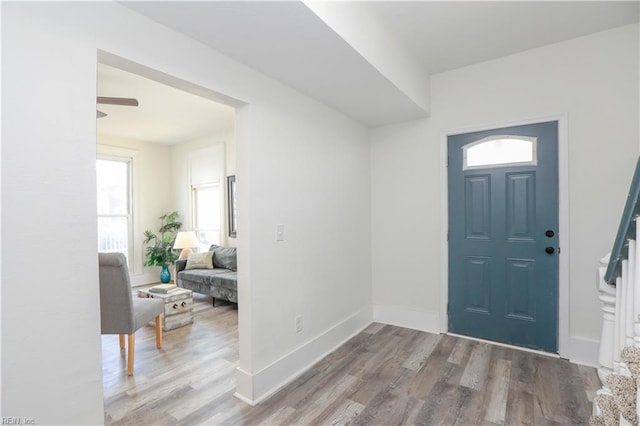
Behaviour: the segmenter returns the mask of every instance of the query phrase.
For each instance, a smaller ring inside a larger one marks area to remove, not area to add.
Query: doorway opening
[[[126,254],[133,298],[148,293],[148,288],[160,282],[160,268],[145,266],[145,230],[158,231],[161,215],[177,210],[182,225],[178,231],[193,231],[199,243],[191,250],[204,255],[214,245],[235,251],[237,247],[235,224],[229,224],[228,179],[236,176],[235,123],[236,109],[244,103],[187,82],[104,52],[98,52],[98,97],[135,99],[137,106],[103,103],[97,104],[97,192],[99,203],[99,251],[118,251]],[[215,388],[227,392],[235,390],[235,371],[239,361],[238,309],[236,301],[217,299],[213,306],[209,294],[188,289],[189,297],[179,301],[178,308],[165,305],[163,348],[158,350],[149,339],[155,328],[145,326],[138,330],[134,371],[135,383],[128,379],[123,365],[126,355],[120,348],[116,336],[103,335],[103,380],[106,418],[116,422],[135,416],[135,409],[128,397],[131,385],[160,392],[165,385],[168,398],[179,381],[225,384]],[[173,415],[178,420],[187,418],[190,413],[180,411],[180,401],[174,396],[166,402],[176,405]],[[178,276],[173,268],[170,284],[177,284]],[[194,256],[192,272],[199,272]],[[215,395],[203,393],[212,399]],[[168,381],[169,374],[176,376]]]

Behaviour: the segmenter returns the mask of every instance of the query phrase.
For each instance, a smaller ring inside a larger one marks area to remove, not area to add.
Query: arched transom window
[[[463,147],[463,170],[493,167],[501,167],[514,166],[533,165],[537,165],[537,138],[533,137],[516,136],[508,135],[494,135],[468,144]]]

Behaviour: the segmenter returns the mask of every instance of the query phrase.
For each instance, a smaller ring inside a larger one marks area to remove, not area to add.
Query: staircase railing
[[[622,261],[628,258],[628,241],[636,238],[636,219],[640,214],[640,207],[639,203],[640,191],[640,159],[639,157],[635,170],[621,220],[613,247],[611,251],[610,260],[604,278],[607,283],[614,284],[616,279],[621,276],[622,268]]]
[[[637,247],[636,241],[640,240],[640,183],[640,157],[637,162],[627,198],[611,253],[603,258],[597,274],[597,287],[602,304],[603,318],[600,346],[598,374],[603,386],[597,393],[602,396],[611,396],[608,377],[612,374],[630,377],[631,373],[621,356],[622,350],[626,347],[640,348],[640,247]],[[636,406],[636,420],[640,419],[640,404]],[[602,409],[595,403],[594,410],[597,415]],[[625,420],[621,418],[621,424],[625,424]]]

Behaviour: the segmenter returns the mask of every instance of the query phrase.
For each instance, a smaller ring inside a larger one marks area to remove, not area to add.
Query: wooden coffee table
[[[168,331],[193,323],[193,302],[192,291],[187,289],[179,288],[166,294],[151,292],[147,289],[138,289],[138,297],[145,298],[154,298],[163,300],[165,306],[163,318],[163,330]]]

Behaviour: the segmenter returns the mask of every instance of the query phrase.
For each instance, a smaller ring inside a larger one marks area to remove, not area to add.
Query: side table
[[[163,300],[165,305],[163,320],[163,330],[168,331],[193,323],[193,299],[191,290],[181,288],[178,288],[166,294],[151,292],[147,289],[142,289],[138,290],[138,297],[143,298],[155,298]]]

